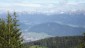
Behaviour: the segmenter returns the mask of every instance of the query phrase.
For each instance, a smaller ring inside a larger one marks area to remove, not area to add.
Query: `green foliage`
[[[48,48],[44,46],[34,45],[35,46],[31,46],[28,48]]]
[[[80,48],[85,48],[85,33],[84,33],[81,44],[80,43]]]
[[[36,45],[29,45],[31,46],[26,46],[23,48],[46,48],[48,47]]]
[[[23,44],[22,46],[22,39],[20,29],[18,27],[17,21],[18,21],[16,17],[17,17],[15,11],[13,17],[8,13],[7,19],[0,19],[0,48],[22,48]]]
[[[33,42],[29,42],[28,45],[34,46],[33,45],[39,45],[39,46],[44,46],[49,48],[78,48],[79,46],[78,46],[81,42],[83,37],[82,36],[52,37],[51,38],[42,39],[43,40],[33,41]],[[26,44],[27,44],[27,43]]]

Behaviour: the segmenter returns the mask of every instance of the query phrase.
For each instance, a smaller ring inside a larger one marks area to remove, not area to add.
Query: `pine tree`
[[[18,23],[17,17],[15,11],[12,17],[8,12],[7,21],[2,19],[0,21],[0,48],[23,48],[22,40],[23,41],[22,39],[20,30],[18,26],[20,26],[16,23]]]
[[[81,48],[85,48],[85,33],[84,33],[81,45]]]
[[[7,43],[6,38],[5,40],[6,36],[6,31],[5,33],[6,29],[6,24],[4,20],[2,19],[0,19],[0,48],[5,48],[5,47]]]

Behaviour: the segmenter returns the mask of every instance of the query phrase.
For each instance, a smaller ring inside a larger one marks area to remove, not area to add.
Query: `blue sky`
[[[84,7],[85,9],[85,0],[1,0],[0,3],[0,11],[17,11],[20,12],[25,11],[29,12],[27,11],[32,12],[37,12],[50,13],[58,12],[69,11],[83,10],[85,10]]]

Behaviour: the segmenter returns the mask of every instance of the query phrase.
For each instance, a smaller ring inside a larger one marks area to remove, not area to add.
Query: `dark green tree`
[[[80,45],[82,45],[79,47],[84,48],[85,48],[85,33],[84,33],[82,41]]]
[[[4,48],[5,45],[6,47],[7,42],[5,38],[6,38],[5,35],[6,35],[5,30],[7,29],[5,21],[2,19],[0,19],[0,48]]]
[[[13,15],[13,16],[8,13],[7,20],[5,19],[0,19],[0,48],[23,48],[23,41],[21,36],[21,32],[19,28],[19,25],[17,24],[18,22],[17,17],[15,11]]]

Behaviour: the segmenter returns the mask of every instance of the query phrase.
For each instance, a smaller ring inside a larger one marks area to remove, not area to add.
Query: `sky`
[[[61,12],[74,11],[79,10],[83,10],[84,12],[85,8],[84,10],[85,6],[85,0],[1,0],[0,3],[0,11],[15,11],[20,12],[25,11],[31,13],[32,12],[36,12],[49,13]]]

